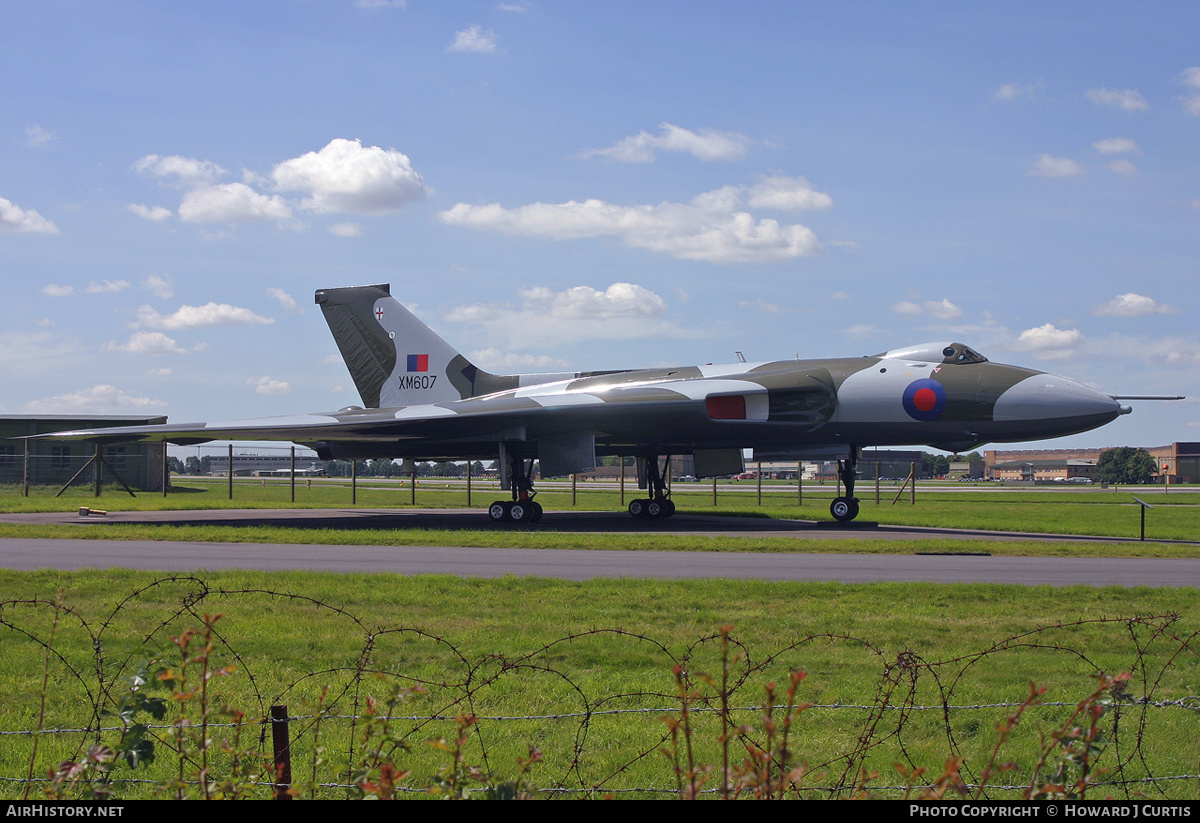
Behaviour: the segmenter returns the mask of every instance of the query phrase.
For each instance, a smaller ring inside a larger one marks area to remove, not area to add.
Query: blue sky
[[[482,367],[505,372],[728,362],[737,349],[753,360],[869,354],[927,340],[962,340],[992,359],[1060,373],[1113,393],[1200,395],[1197,275],[1200,253],[1200,7],[1193,3],[650,3],[290,1],[181,3],[9,1],[0,12],[5,104],[0,110],[0,265],[9,318],[0,334],[2,413],[152,413],[181,422],[332,409],[359,401],[311,296],[316,288],[380,282]],[[1100,445],[1200,440],[1200,403],[1135,403],[1135,414],[1065,444]]]

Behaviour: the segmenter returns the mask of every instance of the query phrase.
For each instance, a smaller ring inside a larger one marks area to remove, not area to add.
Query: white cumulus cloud
[[[805,177],[798,176],[794,177],[778,175],[765,178],[748,189],[746,202],[752,208],[763,208],[787,211],[797,211],[820,210],[831,208],[833,203],[832,198],[827,193],[816,191]]]
[[[283,289],[275,287],[271,287],[265,291],[269,296],[278,301],[283,308],[288,311],[298,313],[303,313],[304,308],[298,305],[295,299]]]
[[[303,208],[321,212],[340,212],[371,215],[394,212],[425,195],[427,191],[420,175],[414,170],[408,157],[401,152],[376,146],[363,147],[360,141],[337,138],[320,150],[278,164],[271,174],[277,188],[287,191],[301,191],[308,195],[301,203]]]
[[[179,182],[185,185],[200,185],[211,184],[225,174],[226,170],[214,163],[176,155],[166,156],[151,154],[141,158],[131,166],[136,171],[160,177],[174,177]]]
[[[1140,153],[1134,140],[1127,138],[1109,138],[1094,143],[1093,147],[1098,154],[1104,155],[1120,153]]]
[[[666,303],[657,294],[636,284],[618,282],[601,291],[588,286],[575,286],[559,293],[544,287],[536,287],[518,290],[525,304],[556,318],[579,319],[591,319],[621,317],[658,317],[666,312]]]
[[[1179,310],[1167,305],[1159,303],[1150,297],[1134,293],[1124,293],[1105,303],[1094,306],[1091,311],[1092,315],[1106,316],[1137,317],[1158,314],[1168,314],[1175,313]]]
[[[467,305],[449,310],[445,315],[446,320],[484,325],[494,335],[504,340],[506,350],[569,341],[639,337],[663,335],[679,336],[683,333],[666,319],[667,304],[658,294],[637,284],[615,283],[603,290],[581,285],[557,292],[544,286],[518,290],[520,305],[495,303]]]
[[[24,410],[28,412],[41,413],[115,413],[137,411],[149,411],[157,407],[166,406],[164,402],[144,397],[137,397],[108,384],[101,384],[74,392],[42,399],[25,404]]]
[[[131,324],[131,328],[150,328],[171,331],[186,330],[228,325],[265,325],[274,323],[273,319],[258,315],[248,309],[225,304],[211,302],[201,306],[183,305],[174,313],[165,316],[150,306],[141,306],[137,311],[137,320]]]
[[[1014,100],[1020,97],[1026,96],[1031,94],[1037,90],[1038,86],[1033,84],[1022,85],[1018,83],[1009,83],[1001,86],[993,92],[992,97],[998,100]]]
[[[657,150],[689,153],[698,159],[706,161],[740,159],[754,140],[744,135],[734,132],[722,132],[711,129],[702,129],[698,132],[663,122],[660,126],[660,133],[654,136],[642,130],[636,135],[624,138],[612,146],[601,149],[594,149],[583,153],[583,157],[599,156],[622,162],[653,162]]]
[[[343,223],[339,223],[329,226],[329,231],[336,236],[346,238],[362,237],[364,233],[361,225],[353,222],[347,222]]]
[[[1188,67],[1183,71],[1180,78],[1182,83],[1196,89],[1200,89],[1200,66]],[[1200,94],[1193,93],[1181,99],[1187,112],[1193,115],[1200,115]]]
[[[54,297],[63,297],[72,295],[74,291],[74,287],[70,285],[48,284],[38,290],[47,296]]]
[[[173,286],[173,280],[169,274],[151,274],[142,281],[142,287],[150,291],[157,297],[161,299],[169,299],[174,295]]]
[[[1073,177],[1083,174],[1083,168],[1076,162],[1068,158],[1057,157],[1044,153],[1039,155],[1037,161],[1026,173],[1032,176],[1055,177]]]
[[[165,207],[159,206],[149,207],[143,204],[130,204],[126,209],[143,219],[155,222],[161,222],[170,218],[174,214],[171,210]]]
[[[962,316],[962,309],[944,297],[941,301],[927,300],[920,303],[908,300],[898,302],[890,306],[892,310],[904,315],[917,316],[927,314],[942,320],[953,320]]]
[[[520,354],[502,351],[494,346],[485,349],[471,351],[469,355],[470,361],[487,370],[503,373],[530,373],[562,370],[568,367],[567,361],[545,355]]]
[[[281,197],[264,195],[255,191],[244,183],[229,183],[194,188],[185,194],[179,209],[180,218],[186,222],[243,223],[287,219],[291,217],[290,207]]]
[[[1128,111],[1147,110],[1149,106],[1140,93],[1132,89],[1120,89],[1098,88],[1086,91],[1085,96],[1095,104]]]
[[[560,240],[588,238],[614,237],[630,247],[646,249],[681,259],[702,260],[714,263],[779,262],[820,253],[823,248],[810,228],[797,224],[782,224],[773,219],[759,219],[741,208],[746,188],[730,186],[698,195],[688,204],[666,202],[658,205],[621,206],[594,199],[554,204],[540,202],[508,209],[496,203],[480,206],[460,203],[436,215],[442,222],[467,228]],[[779,193],[758,190],[768,200]],[[793,199],[804,199],[793,187]],[[803,178],[771,178],[798,181]]]
[[[57,137],[54,133],[37,124],[33,124],[26,127],[25,132],[26,136],[25,145],[32,148],[40,148],[46,145]]]
[[[292,390],[287,382],[275,380],[268,376],[257,378],[247,379],[246,384],[254,387],[256,393],[267,395],[273,395],[289,393]]]
[[[495,53],[497,49],[496,36],[494,32],[483,28],[479,25],[473,25],[466,29],[456,32],[455,38],[447,48],[448,51],[474,53]]]
[[[55,224],[42,216],[37,211],[24,209],[0,196],[0,233],[35,233],[58,234],[59,230]]]
[[[1020,335],[1014,347],[1029,352],[1042,359],[1065,359],[1075,356],[1084,340],[1083,334],[1077,329],[1058,329],[1051,322],[1041,326],[1025,330]]]
[[[947,299],[943,299],[940,301],[926,301],[925,306],[927,311],[932,315],[940,319],[947,320],[956,319],[962,316],[962,310]]]
[[[110,293],[124,290],[130,286],[130,282],[123,280],[106,280],[91,281],[84,291],[90,293]]]
[[[121,344],[111,341],[105,344],[104,349],[110,351],[119,351],[132,354],[156,356],[186,353],[186,350],[178,346],[175,340],[161,332],[151,332],[139,331],[133,333],[125,344]]]

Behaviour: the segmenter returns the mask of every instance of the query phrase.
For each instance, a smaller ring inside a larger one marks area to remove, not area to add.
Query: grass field
[[[876,506],[872,488],[858,489],[863,502],[860,520],[902,525],[1124,537],[1138,537],[1140,528],[1139,498],[1156,507],[1147,515],[1147,536],[1152,539],[1200,541],[1200,492],[1184,486],[1164,494],[1161,488],[1108,490],[1092,489],[1062,490],[1042,488],[1015,490],[950,484],[920,489],[915,506],[904,497],[893,505],[894,492]],[[0,492],[0,512],[71,510],[84,506],[116,510],[178,510],[224,508],[350,508],[351,489],[336,480],[297,484],[295,503],[285,482],[236,481],[232,502],[228,498],[224,479],[179,479],[168,497],[144,492],[135,499],[111,488],[98,500],[87,489],[75,488],[57,499],[50,490],[39,490],[25,498],[13,487]],[[828,505],[835,493],[833,487],[806,487],[803,505],[796,505],[795,487],[763,493],[761,506],[755,489],[721,492],[714,507],[711,490],[702,484],[677,484],[672,495],[681,512],[829,520]],[[433,479],[420,482],[414,496],[406,484],[363,481],[355,494],[358,508],[404,508],[414,505],[425,508],[453,508],[467,505],[464,485]],[[542,491],[537,498],[549,510],[621,510],[620,497],[616,489],[590,490],[583,483],[573,502],[569,487]],[[514,529],[514,546],[544,545],[534,535],[541,534],[546,548],[579,546],[577,538],[563,539],[535,528]],[[390,532],[389,542],[439,544],[428,532]],[[476,485],[471,503],[480,508],[501,495],[498,489]],[[9,531],[10,536],[37,536],[28,530]],[[626,500],[632,499],[635,490],[626,488]],[[230,540],[228,532],[211,539]],[[43,536],[66,536],[46,531]],[[636,548],[649,547],[634,540]]]
[[[0,687],[10,698],[0,706],[0,732],[84,728],[99,722],[98,709],[115,705],[139,660],[156,659],[179,666],[181,652],[169,639],[217,614],[210,670],[231,663],[238,671],[212,679],[208,701],[261,717],[272,703],[286,703],[294,717],[296,783],[304,796],[345,797],[346,765],[362,759],[363,716],[369,696],[384,701],[392,684],[427,684],[388,729],[414,745],[396,761],[414,771],[405,784],[425,788],[453,756],[423,741],[456,736],[454,717],[466,710],[481,716],[463,749],[463,761],[510,779],[531,744],[545,756],[531,774],[537,786],[668,797],[676,786],[661,718],[680,709],[672,668],[682,664],[701,703],[718,701],[704,675],[720,676],[718,629],[730,625],[741,657],[733,662],[735,721],[749,726],[733,753],[745,757],[744,740],[764,741],[758,705],[769,682],[783,683],[793,668],[807,672],[797,697],[815,706],[801,713],[791,749],[811,770],[798,793],[809,797],[847,796],[861,779],[878,796],[896,796],[904,783],[894,763],[940,773],[948,756],[963,757],[967,780],[978,779],[999,736],[995,729],[1039,685],[1045,706],[1028,710],[1001,750],[1019,768],[989,782],[1019,787],[1030,780],[1043,745],[1094,687],[1097,673],[1132,672],[1131,693],[1150,702],[1122,708],[1118,746],[1111,713],[1105,716],[1104,779],[1131,781],[1092,790],[1088,796],[1196,797],[1195,700],[1200,684],[1195,591],[985,586],[793,584],[744,581],[566,581],[292,573],[223,573],[167,580],[133,571],[0,573]],[[1137,510],[1122,492],[967,492],[919,492],[917,505],[864,506],[862,518],[919,517],[934,525],[983,521],[991,527],[1102,534],[1136,527]],[[588,546],[722,550],[756,548],[751,541],[552,534],[525,527],[508,532],[315,533],[254,528],[202,531],[209,540],[451,542],[462,545]],[[167,496],[79,495],[57,499],[0,493],[5,511],[94,507],[171,509],[228,506],[223,485],[195,485]],[[753,491],[723,494],[715,511],[735,515],[827,517],[828,489],[823,500],[807,491],[803,508],[781,497],[759,508]],[[1199,494],[1159,490],[1150,523],[1180,539],[1196,539]],[[116,777],[193,778],[200,765],[194,741],[186,756],[171,754],[169,730],[158,729],[159,759],[147,769],[117,768]],[[1114,554],[1131,550],[1194,556],[1196,545],[1046,543],[1020,541],[1012,551]],[[85,749],[96,736],[73,731],[39,736],[34,775]],[[22,778],[30,772],[32,737],[9,734],[0,750],[0,778]],[[881,541],[768,541],[761,547],[783,550],[913,551]],[[694,718],[696,759],[707,766],[721,762],[716,714]],[[287,507],[288,487],[237,486],[233,506]],[[348,507],[348,488],[317,485],[297,490],[297,505]],[[374,508],[407,504],[408,488],[359,489],[359,506]],[[464,505],[463,492],[421,486],[417,506]],[[581,509],[616,509],[615,492],[591,493],[576,502]],[[711,512],[711,489],[680,495],[686,508]],[[199,723],[198,697],[171,703],[175,714]],[[51,536],[45,527],[9,527],[0,535]],[[569,508],[570,492],[542,494],[549,508]],[[151,796],[153,788],[120,783],[119,796]],[[171,527],[146,528],[166,539],[198,539]],[[213,773],[229,774],[230,762],[211,751]],[[10,781],[0,793],[19,798],[26,784]],[[1020,788],[990,791],[992,797],[1017,797]],[[134,536],[123,527],[102,534]]]
[[[597,787],[601,793],[640,789],[671,793],[675,780],[663,755],[664,716],[679,707],[671,668],[683,663],[698,693],[714,697],[702,674],[718,678],[722,667],[716,630],[730,624],[742,658],[734,661],[736,719],[761,741],[758,705],[768,682],[785,683],[789,669],[806,671],[798,699],[814,704],[799,720],[793,749],[815,771],[805,796],[821,797],[854,784],[859,768],[878,775],[866,782],[878,795],[893,795],[902,783],[895,762],[940,771],[948,756],[958,755],[977,778],[997,739],[994,727],[1028,695],[1031,682],[1047,689],[1042,701],[1070,705],[1032,709],[1002,752],[1023,770],[994,782],[1019,786],[1033,768],[1041,735],[1055,730],[1091,689],[1097,672],[1133,671],[1135,696],[1159,702],[1188,699],[1199,676],[1193,591],[975,586],[788,584],[723,581],[598,581],[582,583],[532,579],[478,580],[436,577],[232,573],[159,581],[153,574],[128,572],[1,574],[0,682],[10,698],[0,710],[0,730],[82,728],[95,702],[114,704],[135,664],[154,655],[179,667],[180,652],[167,639],[219,612],[211,668],[234,663],[237,673],[212,680],[209,701],[261,717],[273,703],[286,703],[295,717],[296,763],[311,763],[314,714],[326,688],[320,783],[345,783],[337,765],[348,758],[351,715],[363,715],[368,695],[384,700],[390,683],[427,684],[430,691],[398,710],[409,719],[394,725],[415,747],[397,759],[424,786],[447,755],[422,741],[455,735],[453,717],[466,709],[483,717],[464,752],[468,761],[509,777],[531,743],[545,755],[532,777],[540,786]],[[1195,774],[1194,715],[1184,704],[1159,708],[1127,707],[1121,742],[1101,762],[1127,779]],[[71,733],[41,736],[37,773],[74,753],[88,735]],[[28,768],[29,738],[10,737],[0,752],[0,775],[23,775]],[[711,766],[721,757],[713,716],[696,720],[696,759]],[[161,731],[160,760],[148,770],[118,769],[119,777],[173,776],[180,767]],[[1149,796],[1194,797],[1194,781],[1132,785]],[[198,700],[171,706],[197,722]],[[345,788],[310,789],[313,796],[344,796]],[[54,598],[71,608],[54,624]],[[182,766],[187,776],[197,770],[195,752]]]

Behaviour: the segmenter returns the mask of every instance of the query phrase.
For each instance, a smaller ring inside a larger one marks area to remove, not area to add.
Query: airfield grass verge
[[[940,772],[950,755],[964,759],[966,776],[978,779],[997,741],[996,724],[1015,714],[1034,684],[1046,690],[1004,742],[1003,756],[1028,774],[1045,739],[1095,687],[1094,675],[1135,670],[1134,696],[1161,702],[1189,698],[1199,671],[1195,590],[708,581],[556,580],[232,572],[163,578],[149,572],[0,572],[0,686],[9,697],[0,707],[0,731],[84,728],[95,703],[121,697],[120,683],[146,658],[179,667],[178,637],[216,613],[210,669],[237,668],[211,680],[209,701],[260,717],[272,703],[286,703],[305,735],[295,743],[294,763],[312,763],[312,726],[321,718],[326,771],[311,786],[297,773],[302,796],[339,797],[352,793],[338,764],[358,758],[350,716],[365,716],[368,694],[384,705],[392,684],[426,686],[397,708],[395,728],[414,748],[395,752],[397,767],[412,769],[411,784],[429,786],[449,751],[423,744],[431,738],[452,742],[461,734],[454,715],[470,711],[480,719],[463,744],[465,761],[511,779],[532,744],[543,753],[530,778],[537,785],[674,793],[678,786],[671,762],[658,752],[671,746],[663,715],[679,718],[680,699],[673,669],[682,665],[696,691],[712,695],[701,674],[720,675],[719,626],[733,626],[738,717],[761,744],[758,705],[769,682],[787,684],[790,671],[805,671],[796,699],[812,705],[795,723],[790,749],[811,770],[800,796],[825,797],[821,779],[851,787],[860,778],[874,795],[897,796],[906,782],[892,764]],[[1123,727],[1146,772],[1161,777],[1195,773],[1193,715],[1183,705],[1132,717]],[[42,734],[35,773],[78,754],[92,735]],[[170,716],[154,730],[161,757],[146,769],[118,768],[118,776],[172,780]],[[693,719],[696,762],[719,766],[721,730],[710,713]],[[0,751],[0,776],[29,772],[31,738],[16,735]],[[1121,788],[1151,797],[1189,797],[1195,778]],[[122,783],[119,796],[146,796],[154,790]],[[384,680],[351,677],[366,668],[381,672]],[[1115,766],[1119,753],[1113,746],[1099,765]],[[22,784],[5,784],[0,793],[17,797]]]
[[[960,491],[921,491],[914,506],[906,498],[892,505],[887,495],[876,506],[872,490],[859,488],[862,509],[858,520],[893,525],[1132,538],[1139,536],[1141,511],[1133,497],[1139,496],[1156,507],[1147,516],[1147,536],[1152,539],[1200,541],[1200,492],[1176,490],[1167,494],[1149,487],[1143,490],[1095,491],[1022,490]],[[351,506],[348,487],[333,482],[313,483],[310,489],[298,483],[295,503],[291,503],[287,484],[235,483],[234,500],[228,500],[223,482],[187,480],[194,485],[176,485],[167,496],[145,492],[134,498],[110,488],[98,499],[82,488],[72,488],[58,498],[43,490],[24,498],[13,486],[0,490],[0,513],[71,511],[83,506],[119,511],[133,511],[272,508],[409,509],[413,498],[407,485],[359,487],[356,505]],[[761,507],[754,491],[724,492],[713,507],[710,493],[678,483],[672,495],[682,514],[829,520],[828,505],[835,491],[829,486],[806,492],[802,507],[788,494],[764,493]],[[570,491],[542,491],[537,498],[549,510],[618,511],[619,495],[614,491],[580,491],[573,506]],[[415,508],[461,508],[466,506],[466,491],[433,481],[418,485]],[[544,543],[515,534],[552,534],[544,527],[523,527],[495,535],[493,543],[464,545],[576,547],[575,537],[547,536]],[[395,542],[443,545],[433,533],[393,534]],[[473,506],[482,507],[503,494],[494,488],[476,489],[472,496]],[[658,539],[649,535],[646,541],[631,536],[628,543],[637,548],[647,548]],[[481,530],[469,539],[484,539],[489,532]],[[672,548],[670,539],[654,548]],[[263,542],[294,542],[287,537]],[[635,493],[627,490],[626,501]]]
[[[588,534],[539,531],[484,531],[424,529],[385,530],[371,529],[308,529],[262,526],[198,526],[91,524],[85,526],[63,525],[28,525],[0,523],[0,538],[124,540],[311,545],[413,546],[454,546],[477,548],[707,552],[914,554],[919,553],[964,553],[1000,556],[1189,558],[1200,556],[1200,546],[1183,543],[1133,542],[1117,543],[1080,541],[994,540],[948,538],[906,540],[712,536],[704,535],[638,535]]]

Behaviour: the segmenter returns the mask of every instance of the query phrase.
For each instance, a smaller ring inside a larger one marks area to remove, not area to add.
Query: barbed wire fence
[[[1080,712],[1090,676],[1112,674],[1111,661],[1119,658],[1130,677],[1118,695],[1088,704],[1099,733],[1091,743],[1089,786],[1102,797],[1195,797],[1199,698],[1188,692],[1198,666],[1196,633],[1183,632],[1178,614],[1086,619],[1028,630],[966,655],[934,660],[912,651],[889,654],[866,639],[822,632],[753,649],[728,628],[700,637],[679,650],[647,633],[614,628],[570,633],[532,649],[477,652],[421,628],[373,625],[348,608],[292,592],[214,587],[199,575],[165,577],[132,591],[99,620],[82,614],[61,599],[17,598],[0,602],[0,690],[22,705],[23,728],[0,729],[0,794],[39,798],[65,763],[79,765],[103,745],[120,755],[134,727],[159,753],[152,764],[136,769],[109,763],[102,780],[116,796],[209,795],[218,773],[241,774],[238,792],[269,796],[281,779],[269,762],[272,707],[288,706],[287,745],[293,766],[290,788],[298,797],[343,797],[374,793],[383,779],[380,763],[396,763],[388,789],[398,797],[476,780],[480,793],[492,775],[513,776],[535,759],[530,778],[541,797],[664,796],[722,794],[720,775],[754,770],[753,757],[794,758],[783,797],[895,796],[925,784],[952,760],[965,788],[991,799],[1019,798],[1045,760],[1046,740],[1090,722]],[[284,622],[314,615],[329,619],[309,658],[331,655],[341,663],[313,671],[274,670],[251,633],[262,629],[248,614]],[[167,668],[176,695],[161,718],[132,717],[129,700],[148,660]],[[1075,693],[1067,700],[1035,699],[1013,660],[1041,659],[1041,676],[1071,685]],[[831,646],[850,654],[847,670],[817,672],[785,698],[777,687]],[[997,679],[1019,684],[1024,693],[1000,702],[977,700]],[[605,655],[617,649],[640,662],[636,672],[606,672]],[[994,768],[1001,745],[1013,748],[1012,767]],[[253,743],[208,743],[243,735]],[[209,709],[229,701],[237,710]],[[781,747],[781,727],[793,736]]]

